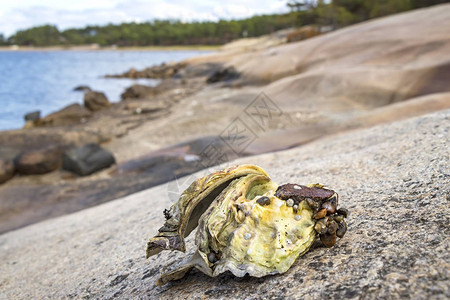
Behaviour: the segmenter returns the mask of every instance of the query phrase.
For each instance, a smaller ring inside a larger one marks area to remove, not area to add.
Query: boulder
[[[121,99],[123,100],[144,98],[153,96],[157,94],[157,89],[153,87],[137,84],[135,84],[125,90],[121,95]]]
[[[70,105],[41,119],[36,122],[36,126],[61,126],[78,124],[86,120],[92,115],[91,111],[77,103]]]
[[[63,156],[63,169],[74,173],[81,176],[86,176],[108,167],[115,163],[115,159],[112,153],[104,149],[97,144],[91,143],[83,146],[66,151]]]
[[[84,95],[84,106],[90,110],[93,111],[97,111],[106,108],[110,106],[110,103],[104,93],[100,92],[92,91],[87,91]]]
[[[24,115],[24,118],[26,122],[30,121],[34,122],[40,119],[40,114],[42,113],[38,110],[36,111],[30,112]]]
[[[0,157],[0,184],[5,182],[10,179],[14,176],[15,170],[14,164],[12,160],[8,160],[2,159]]]
[[[60,166],[61,162],[61,157],[64,149],[60,146],[51,146],[45,148],[29,150],[22,153],[14,159],[14,164],[16,169],[19,174],[28,175],[44,174],[56,170]]]
[[[239,74],[235,68],[231,66],[232,67],[227,67],[222,69],[215,72],[207,79],[207,83],[214,83],[222,81],[227,81],[235,79],[239,77]]]

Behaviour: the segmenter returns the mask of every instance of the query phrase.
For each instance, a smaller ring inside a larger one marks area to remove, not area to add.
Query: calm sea
[[[139,69],[164,62],[179,61],[194,56],[206,53],[206,51],[188,51],[44,51],[40,52],[12,51],[0,51],[0,130],[21,128],[24,123],[23,115],[30,111],[41,110],[41,117],[74,102],[83,103],[83,93],[73,91],[74,87],[81,85],[86,85],[97,91],[103,91],[111,102],[116,102],[120,100],[120,95],[124,89],[135,83],[155,85],[157,81],[148,79],[142,80],[116,79],[102,78],[106,74],[115,74],[124,72],[133,67]]]

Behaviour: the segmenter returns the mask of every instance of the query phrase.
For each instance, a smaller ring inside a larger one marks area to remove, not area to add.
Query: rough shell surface
[[[247,274],[257,277],[286,272],[298,257],[308,251],[318,235],[325,246],[330,247],[336,242],[336,231],[341,238],[347,228],[343,214],[336,213],[338,197],[335,192],[318,184],[305,186],[289,184],[279,186],[271,180],[264,170],[259,167],[251,165],[241,165],[211,174],[193,182],[180,198],[165,214],[166,222],[157,235],[148,242],[147,257],[157,254],[162,250],[176,250],[185,251],[184,237],[198,226],[195,240],[197,248],[193,256],[186,259],[170,271],[162,275],[158,281],[159,285],[181,278],[194,267],[211,276],[216,276],[226,271],[230,271],[236,276],[242,277]]]

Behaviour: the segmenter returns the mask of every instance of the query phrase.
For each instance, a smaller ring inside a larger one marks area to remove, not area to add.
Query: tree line
[[[261,15],[239,20],[221,20],[217,22],[206,21],[185,23],[177,20],[158,20],[142,23],[132,23],[110,24],[103,26],[87,26],[83,28],[74,28],[61,31],[54,25],[44,25],[18,31],[8,38],[0,33],[0,45],[44,46],[97,44],[101,46],[115,45],[120,46],[183,45],[220,45],[241,37],[256,37],[282,29],[296,26],[313,25],[335,29],[370,19],[450,1],[446,0],[335,0],[329,1],[311,0],[303,1],[290,1],[286,4],[290,9],[289,13],[283,14]]]

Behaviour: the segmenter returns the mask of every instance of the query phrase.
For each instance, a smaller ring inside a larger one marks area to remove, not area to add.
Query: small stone
[[[302,215],[295,215],[295,219],[296,221],[300,221],[302,217],[300,216]]]
[[[288,207],[292,207],[294,204],[294,200],[290,199],[288,199],[287,201],[286,199],[286,204]]]
[[[248,240],[252,237],[251,233],[246,232],[244,235],[244,239],[247,240]]]
[[[294,189],[300,190],[301,189],[302,189],[300,186],[296,185],[294,185]]]

